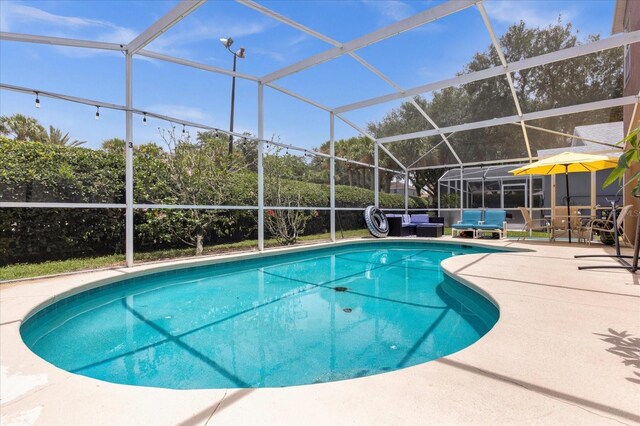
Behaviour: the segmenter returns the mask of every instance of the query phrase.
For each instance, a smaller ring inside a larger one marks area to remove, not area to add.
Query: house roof
[[[618,122],[604,123],[592,125],[579,126],[574,128],[574,135],[580,137],[614,145],[624,138],[624,134],[623,121]],[[589,145],[602,147],[602,145],[579,139],[572,139],[571,146],[585,146]]]
[[[623,121],[618,122],[604,123],[599,124],[580,126],[575,127],[573,134],[579,137],[592,140],[611,145],[614,145],[624,138],[624,134]],[[572,138],[570,147],[564,147],[548,149],[538,150],[537,154],[540,158],[558,154],[564,152],[579,152],[597,154],[604,154],[615,155],[620,153],[619,149],[609,148],[601,144],[591,142],[582,139]]]

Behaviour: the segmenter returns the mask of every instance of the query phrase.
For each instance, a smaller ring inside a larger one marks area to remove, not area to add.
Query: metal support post
[[[408,214],[408,191],[409,173],[408,169],[405,169],[405,173],[404,180],[405,180],[404,185],[404,198],[405,214]]]
[[[596,207],[595,207],[597,203],[597,190],[596,173],[597,172],[593,171],[590,174],[591,179],[590,194],[590,213],[591,217],[596,217]]]
[[[335,122],[335,116],[332,111],[330,114],[330,238],[332,242],[336,241],[335,227],[336,223],[336,213],[335,190],[335,142],[334,138],[335,128],[334,130]]]
[[[534,218],[533,213],[533,175],[529,175],[529,192],[528,196],[529,200],[529,206],[528,204],[529,210],[529,214],[531,218]],[[532,237],[533,232],[530,228],[529,232],[529,236]]]
[[[438,213],[438,217],[442,217],[441,206],[441,181],[442,180],[438,179],[438,192],[437,190],[438,198],[437,203]]]
[[[463,176],[463,168],[464,167],[460,166],[460,178],[459,182],[460,186],[460,220],[462,217],[462,213],[464,206],[464,198],[463,181],[464,183]]]
[[[125,195],[126,209],[125,232],[126,262],[126,267],[132,267],[134,262],[134,235],[133,184],[133,117],[132,66],[132,55],[127,53],[125,57],[125,71],[126,120],[126,135],[125,158]]]
[[[259,251],[264,251],[264,170],[263,165],[264,143],[264,113],[263,92],[264,86],[262,83],[258,83],[258,137],[259,139],[257,148],[258,152],[257,157],[258,165],[258,247]]]
[[[375,164],[374,173],[374,204],[376,208],[379,208],[379,163],[379,149],[378,144],[379,143],[375,142],[374,147],[374,166]]]

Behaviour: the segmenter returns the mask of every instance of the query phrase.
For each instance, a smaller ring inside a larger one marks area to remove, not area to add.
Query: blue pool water
[[[53,304],[28,319],[20,328],[24,341],[39,356],[59,367],[78,374],[117,383],[178,389],[270,387],[317,383],[365,376],[403,368],[438,358],[457,351],[473,343],[490,330],[499,317],[498,309],[485,298],[461,284],[443,275],[439,265],[442,260],[455,255],[493,251],[462,246],[427,243],[377,243],[350,245],[215,265],[176,270],[125,280],[78,294]]]

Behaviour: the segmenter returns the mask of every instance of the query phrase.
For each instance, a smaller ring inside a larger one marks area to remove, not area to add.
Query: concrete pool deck
[[[162,266],[157,264],[28,281],[0,288],[0,412],[3,424],[82,425],[118,424],[181,425],[228,424],[486,424],[640,424],[640,283],[637,276],[624,270],[577,270],[578,265],[618,265],[613,259],[573,259],[574,254],[612,254],[612,247],[544,243],[535,241],[481,240],[482,244],[530,251],[456,256],[441,263],[445,272],[485,292],[499,305],[501,318],[492,330],[475,344],[447,357],[394,372],[345,381],[283,388],[212,390],[172,390],[118,385],[75,375],[59,369],[36,356],[23,344],[19,334],[20,323],[34,308],[57,299],[90,282],[113,279]],[[473,244],[479,241],[445,238],[436,241]],[[171,265],[202,262],[190,259],[162,264]]]

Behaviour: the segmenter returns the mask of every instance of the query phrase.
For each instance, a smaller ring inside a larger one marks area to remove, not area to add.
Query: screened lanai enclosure
[[[526,208],[533,219],[549,217],[556,206],[567,205],[567,189],[563,176],[514,176],[510,171],[524,164],[519,165],[481,166],[451,169],[445,172],[438,180],[438,209],[439,215],[446,218],[447,223],[454,223],[460,218],[460,209],[503,209],[507,211],[509,228],[522,229],[524,222],[520,209],[522,207]],[[609,200],[620,199],[620,186],[614,184],[603,189],[603,184],[610,171],[605,170],[591,173],[572,173],[567,177],[570,182],[572,205],[581,207],[587,213],[600,207],[610,206]],[[616,152],[609,155],[615,156]]]
[[[584,37],[560,21],[555,22],[566,30],[563,38],[517,50],[513,35],[532,37],[548,28],[515,9],[506,19],[503,2],[462,0],[410,5],[411,12],[387,21],[364,20],[345,6],[330,2],[290,2],[283,13],[283,2],[181,0],[177,2],[146,2],[135,7],[119,2],[123,16],[156,7],[157,13],[137,35],[118,30],[109,40],[64,37],[44,24],[33,34],[21,33],[23,26],[11,24],[0,33],[3,116],[10,110],[27,116],[57,111],[69,127],[87,119],[112,127],[114,137],[93,148],[71,143],[41,144],[27,133],[0,140],[3,158],[0,172],[3,264],[47,258],[85,246],[104,246],[112,253],[124,252],[126,266],[134,265],[134,255],[155,249],[249,241],[261,252],[275,235],[282,244],[293,234],[323,234],[328,242],[341,238],[344,231],[361,225],[362,210],[370,204],[387,210],[438,211],[451,223],[463,207],[548,208],[550,178],[514,177],[507,171],[538,158],[538,150],[569,147],[576,127],[621,121],[623,106],[637,105],[640,95],[622,96],[624,49],[640,40],[640,31]],[[231,55],[219,60],[193,54],[181,37],[188,32],[220,48],[217,37],[235,37],[233,69],[227,67]],[[260,19],[262,40],[281,35],[307,43],[302,50],[281,43],[278,55],[252,49],[247,33],[240,30],[248,19]],[[43,16],[72,25],[77,22],[31,6],[2,4],[5,17]],[[211,97],[228,99],[231,83],[236,104],[243,109],[227,127],[228,111],[213,106]],[[204,18],[222,10],[239,21],[202,25]],[[620,153],[622,148],[608,141],[586,138],[602,152]],[[315,26],[314,14],[334,14],[336,26]],[[172,105],[187,96],[211,114]],[[74,66],[93,54],[99,62],[91,71]],[[458,55],[458,49],[471,42],[478,46],[476,55]],[[68,82],[79,81],[70,92],[44,75]],[[46,58],[56,55],[64,57],[67,67],[58,67]],[[106,99],[95,96],[98,86],[110,88]],[[311,129],[314,137],[300,138],[295,129]],[[554,2],[552,14],[562,16],[562,2]],[[446,51],[435,52],[425,41],[445,46]],[[33,74],[17,67],[18,63],[32,63]],[[245,33],[246,52],[235,51]],[[404,195],[391,194],[398,185],[404,185]],[[411,56],[398,51],[400,45],[409,47]],[[54,128],[41,139],[53,140]],[[359,22],[354,32],[349,22]]]

